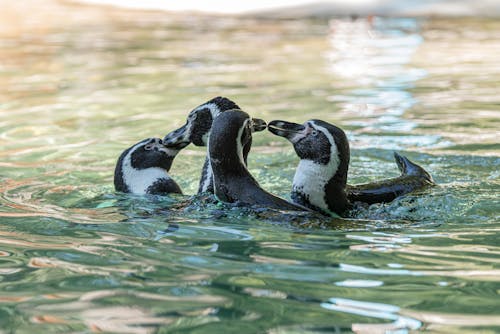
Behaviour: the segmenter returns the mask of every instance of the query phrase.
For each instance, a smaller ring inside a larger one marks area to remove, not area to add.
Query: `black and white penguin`
[[[395,153],[396,162],[402,173],[401,177],[355,186],[347,185],[347,179],[349,160],[349,145],[346,135],[340,128],[320,120],[311,120],[300,124],[276,120],[269,123],[268,128],[273,134],[287,138],[293,145],[296,152],[300,159],[293,181],[291,198],[294,202],[325,214],[333,214],[344,215],[353,202],[376,203],[389,202],[402,195],[434,184],[431,176],[422,168],[405,157]]]
[[[220,114],[213,122],[212,129],[209,136],[208,153],[213,174],[214,194],[220,201],[232,203],[237,202],[247,205],[256,205],[279,210],[307,210],[306,208],[296,205],[263,190],[247,169],[244,156],[244,148],[251,140],[255,127],[262,127],[262,124],[255,124],[248,114],[240,110],[231,110]]]
[[[171,147],[166,147],[161,138],[148,138],[137,143],[124,151],[119,158],[115,168],[114,180],[115,190],[118,191],[137,194],[160,194],[177,193],[182,194],[180,187],[170,176],[168,172],[176,155],[186,145],[182,144]]]
[[[293,202],[328,215],[343,215],[350,207],[350,203],[345,192],[350,154],[348,140],[343,130],[335,126],[320,120],[310,120],[302,125],[294,123],[276,120],[269,123],[268,128],[273,134],[287,138],[292,143],[300,161],[294,176],[291,197]]]
[[[239,106],[228,98],[222,97],[216,97],[204,103],[192,110],[189,114],[185,125],[167,134],[163,139],[165,144],[169,146],[174,145],[182,145],[187,146],[190,142],[197,146],[207,146],[209,134],[212,128],[213,120],[222,113],[231,110],[240,110]],[[204,193],[206,192],[213,193],[213,175],[209,160],[207,155],[204,163],[199,185],[198,193]],[[259,119],[253,119],[254,124],[259,125],[254,127],[253,131],[261,131],[266,128],[264,120]],[[250,140],[243,148],[243,156],[245,163],[252,144]]]

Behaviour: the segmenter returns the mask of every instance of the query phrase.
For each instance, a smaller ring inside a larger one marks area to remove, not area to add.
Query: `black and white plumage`
[[[164,138],[164,143],[169,146],[172,145],[188,145],[190,142],[197,146],[207,146],[208,142],[208,138],[212,127],[213,120],[222,113],[231,110],[240,110],[239,106],[228,98],[222,97],[216,97],[204,103],[192,110],[189,114],[185,125],[167,134]],[[198,193],[208,192],[213,193],[213,175],[209,160],[207,155],[203,166],[199,186]],[[243,157],[246,165],[246,159],[252,145],[251,140],[243,147]],[[264,126],[255,126],[253,131],[261,131],[265,128],[265,121],[258,119],[254,119],[255,124],[264,124]]]
[[[299,124],[282,121],[270,121],[268,128],[274,134],[287,138],[293,145],[296,152],[300,159],[293,181],[291,196],[293,202],[328,215],[333,213],[341,215],[351,207],[345,191],[350,155],[348,140],[343,130],[335,126],[320,120],[310,120],[303,124]]]
[[[256,125],[246,112],[239,110],[231,110],[221,114],[214,120],[209,138],[208,151],[211,167],[213,172],[214,194],[220,201],[232,203],[237,202],[247,205],[255,205],[282,210],[307,210],[306,208],[296,205],[263,190],[247,169],[244,156],[244,147],[251,141],[255,126],[261,128],[262,124]]]
[[[432,178],[422,167],[412,162],[405,157],[395,153],[396,162],[402,174],[398,177],[360,185],[348,185],[347,180],[349,160],[349,145],[345,133],[339,128],[329,123],[318,120],[311,120],[301,124],[277,120],[269,122],[268,129],[274,134],[287,138],[293,145],[296,152],[300,159],[293,181],[291,198],[294,202],[325,214],[333,214],[344,215],[353,202],[361,202],[370,204],[377,203],[390,202],[397,197],[428,186],[434,185]]]
[[[118,191],[137,194],[154,194],[183,193],[178,185],[170,176],[168,172],[176,155],[183,146],[179,145],[175,147],[166,147],[160,138],[148,138],[137,143],[124,151],[120,156],[116,165],[114,177],[115,190]]]

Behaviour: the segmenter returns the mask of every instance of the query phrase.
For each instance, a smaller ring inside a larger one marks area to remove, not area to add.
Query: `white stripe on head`
[[[221,112],[220,108],[214,103],[209,103],[198,106],[194,109],[188,114],[186,127],[180,140],[186,142],[190,141],[191,132],[192,132],[193,125],[196,121],[198,112],[204,109],[209,109],[213,120],[216,116],[220,114]],[[208,142],[208,138],[210,131],[208,131],[202,138],[203,142],[206,143]]]
[[[200,110],[205,109],[209,109],[211,113],[213,119],[221,113],[221,111],[217,104],[213,103],[208,103],[201,105],[193,110],[191,113],[193,114]]]
[[[167,155],[171,157],[175,157],[179,152],[179,150],[174,149],[166,147],[161,143],[161,139],[159,138],[154,138],[154,142],[147,145],[145,146],[151,145],[151,147],[152,149],[157,148],[159,152],[160,151],[166,153]]]
[[[332,177],[337,172],[338,168],[340,165],[340,157],[337,145],[333,136],[327,129],[321,126],[314,124],[314,128],[317,130],[321,131],[327,138],[330,144],[330,159],[327,165],[331,169],[332,173]]]
[[[198,111],[205,109],[209,109],[210,112],[212,117],[212,121],[222,112],[218,105],[214,103],[207,103],[202,105],[201,105],[193,110],[188,117],[193,117],[190,115],[196,115]],[[192,122],[196,121],[196,118],[193,119],[189,121],[188,120],[188,125],[187,129],[186,134],[189,134],[185,140],[188,140],[190,133],[191,135]],[[208,143],[208,139],[210,132],[210,130],[202,136],[202,140],[204,143]]]

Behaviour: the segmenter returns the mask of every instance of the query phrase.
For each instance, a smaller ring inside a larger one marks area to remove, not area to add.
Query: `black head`
[[[114,177],[114,183],[116,191],[128,192],[140,194],[153,194],[182,193],[180,187],[170,177],[168,173],[173,161],[179,150],[168,148],[163,145],[162,139],[158,138],[148,138],[137,143],[125,150],[120,156],[116,165]]]
[[[350,154],[348,140],[343,130],[336,126],[320,120],[310,120],[302,124],[298,124],[279,120],[276,120],[269,123],[268,128],[273,134],[287,138],[293,145],[296,152],[301,160],[307,160],[320,165],[330,165],[337,177],[346,180]]]
[[[244,147],[248,147],[252,139],[252,132],[261,130],[266,127],[266,123],[261,120],[252,119],[248,114],[240,110],[231,110],[221,114],[214,120],[209,139],[209,154],[212,166],[221,163],[237,164],[241,163],[245,167]]]
[[[144,169],[152,167],[158,167],[169,170],[173,160],[179,151],[174,149],[168,148],[164,145],[162,139],[158,138],[150,138],[134,148],[131,154],[131,167],[138,169]]]
[[[213,120],[220,114],[229,110],[240,110],[237,104],[230,100],[224,97],[216,97],[192,110],[188,115],[186,124],[180,128],[171,132],[164,137],[164,143],[169,147],[181,144],[185,147],[190,143],[192,143],[197,146],[206,146],[208,142],[208,137],[212,128]],[[266,128],[264,127],[256,127],[253,131],[261,131]],[[264,121],[256,119],[256,123],[265,124]]]
[[[163,143],[162,139],[158,138],[148,138],[137,143],[122,153],[120,159],[123,159],[128,156],[129,161],[123,161],[127,164],[129,163],[131,168],[138,170],[141,170],[153,167],[158,167],[168,171],[170,168],[173,161],[179,150],[166,147]]]
[[[185,125],[178,129],[171,132],[164,137],[164,143],[168,146],[177,145],[181,143],[187,146],[190,142],[197,146],[206,146],[210,130],[212,126],[213,119],[223,112],[232,109],[239,109],[238,105],[229,99],[222,97],[216,97],[193,109],[189,114]]]
[[[148,138],[137,143],[125,150],[120,156],[116,165],[114,178],[114,182],[116,190],[126,192],[135,191],[126,184],[137,184],[148,181],[145,179],[154,179],[159,175],[163,176],[168,171],[169,171],[173,161],[179,150],[165,147],[160,138]],[[138,172],[150,169],[150,168],[157,169],[159,168],[165,171],[154,175],[143,174],[137,175]]]

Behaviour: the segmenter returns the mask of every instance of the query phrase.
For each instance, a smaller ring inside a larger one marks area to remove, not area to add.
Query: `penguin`
[[[285,210],[308,211],[308,209],[298,205],[289,202],[268,192],[261,188],[259,184],[247,169],[244,154],[244,149],[251,141],[253,128],[262,124],[255,124],[248,114],[240,110],[231,110],[222,113],[214,119],[210,133],[207,150],[213,174],[213,184],[215,197],[222,202],[237,203],[245,205],[256,205],[272,209]]]
[[[172,131],[165,136],[163,140],[165,145],[187,145],[192,143],[196,146],[207,146],[209,136],[213,120],[220,114],[229,110],[240,110],[239,106],[234,102],[227,98],[218,96],[200,105],[191,111],[188,116],[185,125],[177,129]],[[207,156],[203,166],[199,184],[198,193],[213,193],[213,175],[208,156]],[[260,119],[253,119],[254,126],[252,131],[263,131],[266,127],[266,123]],[[252,144],[251,139],[243,148],[243,156],[246,166],[246,160]]]
[[[308,120],[303,125],[279,120],[269,122],[268,128],[273,134],[284,137],[292,143],[296,152],[300,159],[293,181],[291,196],[293,202],[307,207],[327,215],[336,215],[345,216],[352,207],[352,202],[376,203],[389,202],[402,195],[435,184],[431,176],[423,168],[395,152],[396,161],[402,173],[400,177],[367,184],[351,186],[347,184],[347,178],[350,155],[348,140],[343,130],[336,126],[320,120]]]
[[[302,125],[283,121],[276,120],[269,123],[268,128],[271,133],[284,137],[292,143],[296,152],[300,159],[293,181],[291,196],[293,202],[327,215],[344,215],[351,207],[345,190],[347,183],[347,177],[350,154],[349,143],[343,130],[335,126],[320,120],[310,120]]]
[[[172,179],[168,173],[175,157],[180,150],[186,146],[183,142],[175,146],[166,147],[161,138],[147,138],[135,144],[124,151],[120,156],[115,167],[114,179],[115,191],[137,194],[162,194],[175,193],[182,194],[181,187]]]

